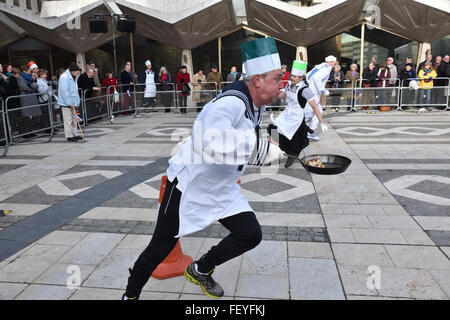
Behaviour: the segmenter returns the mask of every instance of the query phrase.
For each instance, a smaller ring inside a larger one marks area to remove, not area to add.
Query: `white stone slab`
[[[429,270],[433,269],[440,270],[450,270],[450,260],[436,247],[414,246],[405,246],[385,245],[386,249],[397,267],[404,268],[426,269]]]
[[[376,265],[380,267],[394,267],[394,265],[383,245],[361,244],[332,244],[334,255],[335,253],[335,258],[338,265],[353,266],[360,266],[367,267],[371,265]]]
[[[415,218],[420,225],[424,230],[444,230],[442,231],[450,230],[450,217],[426,216],[416,216]]]
[[[129,275],[128,269],[133,267],[135,261],[136,261],[142,250],[116,248],[106,258],[92,274],[88,278],[83,284],[85,286],[102,288],[121,289],[125,289]]]
[[[372,226],[368,219],[365,215],[345,215],[342,214],[338,215],[324,215],[324,219],[327,227],[334,228],[372,228]]]
[[[58,231],[58,230],[53,232],[38,240],[37,244],[49,245],[70,246],[74,246],[89,234],[87,232],[65,231]]]
[[[370,243],[391,244],[408,244],[408,243],[399,230],[379,229],[365,229],[353,228],[351,230],[355,238],[357,243]]]
[[[28,286],[28,284],[16,283],[10,283],[0,282],[0,300],[12,300],[21,292]]]
[[[20,257],[16,259],[0,269],[0,281],[8,282],[31,283],[43,272],[51,266],[51,262],[48,262],[43,260],[37,259],[33,256],[29,256],[25,257]]]
[[[421,230],[420,226],[416,222],[412,217],[408,216],[387,216],[377,215],[375,216],[369,216],[368,218],[373,228],[404,230],[402,229],[411,230]]]
[[[44,285],[32,284],[26,288],[22,293],[15,298],[15,300],[65,300],[69,299],[74,292],[75,291],[68,288],[64,286],[48,285]]]
[[[288,272],[287,259],[287,243],[279,241],[262,241],[257,247],[245,253],[243,259],[241,269],[241,274],[273,275],[283,276],[287,276]]]
[[[337,300],[341,300],[346,299],[344,295],[335,263],[333,259],[318,259],[296,258],[289,258],[289,267],[290,287],[291,299],[315,299],[326,300],[330,299]]]
[[[305,242],[288,242],[288,257],[305,258],[328,259],[332,259],[333,255],[329,243]]]
[[[80,286],[89,275],[95,270],[96,266],[92,265],[82,265],[60,264],[53,264],[50,268],[38,277],[34,282],[36,284],[65,285],[67,285],[69,279],[73,274],[72,267],[78,267],[80,271]],[[71,281],[68,285],[74,285]]]
[[[107,233],[91,233],[77,244],[58,261],[59,263],[76,264],[85,264],[98,265],[114,248],[124,237],[126,235]]]
[[[260,298],[283,299],[289,299],[289,279],[287,275],[285,276],[256,275],[257,274],[240,274],[239,280],[236,292],[236,296],[243,297],[254,298],[258,299]]]
[[[352,243],[356,242],[356,240],[350,228],[335,228],[327,227],[327,231],[330,238],[331,242],[348,242]]]

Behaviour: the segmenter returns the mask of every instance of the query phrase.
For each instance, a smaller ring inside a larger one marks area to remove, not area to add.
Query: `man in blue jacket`
[[[65,138],[70,142],[75,142],[82,139],[82,137],[77,135],[77,128],[76,115],[74,110],[80,106],[80,98],[78,92],[77,80],[81,73],[81,70],[76,63],[72,62],[67,70],[60,76],[58,84],[58,104],[61,108],[63,117]]]

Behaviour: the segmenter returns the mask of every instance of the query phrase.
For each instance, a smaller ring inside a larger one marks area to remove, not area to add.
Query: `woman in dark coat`
[[[165,108],[166,113],[170,112],[170,107],[173,101],[173,92],[175,88],[172,84],[172,79],[171,75],[167,70],[165,67],[161,67],[158,78],[158,91],[162,91],[162,92],[160,93],[162,102]],[[164,92],[163,91],[171,91],[169,92]]]
[[[180,72],[178,72],[176,80],[177,86],[177,93],[179,97],[180,111],[182,113],[187,113],[187,98],[190,94],[190,89],[189,84],[190,80],[190,76],[185,65],[180,68]]]

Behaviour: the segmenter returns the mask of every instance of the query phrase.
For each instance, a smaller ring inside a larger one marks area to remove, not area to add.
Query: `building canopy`
[[[249,27],[259,30],[297,46],[308,46],[340,33],[363,22],[365,18],[373,16],[371,23],[385,30],[419,42],[432,42],[450,34],[450,0],[442,0],[429,1],[421,0],[329,0],[310,7],[303,7],[276,0],[246,0],[246,14]]]
[[[183,49],[193,49],[236,28],[236,13],[233,7],[234,0],[182,0],[172,1],[150,0],[83,0],[45,1],[40,9],[34,4],[38,0],[31,0],[31,8],[23,8],[27,1],[19,1],[19,7],[14,0],[2,0],[0,4],[0,28],[5,31],[0,34],[0,45],[5,45],[27,35],[73,52],[86,52],[112,40],[112,32],[101,34],[90,34],[88,20],[96,13],[106,14],[117,13],[127,14],[136,19],[136,33],[149,38]],[[450,34],[450,0],[328,0],[310,7],[303,7],[276,0],[242,0],[245,4],[245,21],[249,27],[296,46],[309,46],[336,35],[365,21],[370,16],[378,13],[372,8],[378,8],[380,15],[372,21],[382,29],[419,42],[432,42]],[[11,24],[14,24],[24,30],[18,32]],[[115,36],[120,37],[122,33],[116,31]],[[111,19],[107,19],[111,31]]]

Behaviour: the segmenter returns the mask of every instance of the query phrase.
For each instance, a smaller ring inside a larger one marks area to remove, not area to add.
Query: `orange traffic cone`
[[[183,275],[185,270],[189,264],[193,261],[192,257],[183,254],[179,240],[178,240],[175,247],[171,252],[157,268],[156,268],[152,274],[153,277],[159,279],[165,279],[169,278]],[[163,198],[166,185],[167,181],[167,176],[163,176],[160,190],[159,203],[161,203]]]

